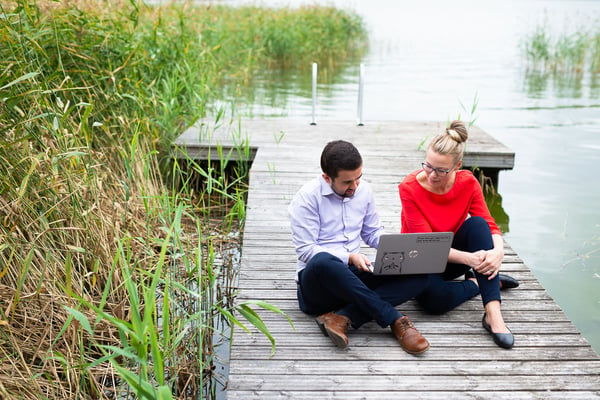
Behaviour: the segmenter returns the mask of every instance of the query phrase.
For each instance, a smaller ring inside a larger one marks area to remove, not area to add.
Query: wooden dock
[[[520,280],[520,288],[503,292],[503,316],[515,336],[515,347],[508,351],[497,347],[481,325],[483,308],[479,295],[443,316],[425,315],[413,300],[399,306],[431,344],[429,351],[419,356],[410,355],[402,350],[389,331],[371,323],[349,333],[350,346],[346,349],[336,348],[329,338],[322,335],[313,318],[298,310],[294,280],[296,259],[287,216],[287,204],[302,184],[320,174],[319,157],[323,146],[332,139],[344,139],[354,143],[364,157],[363,178],[372,184],[383,223],[388,232],[399,232],[401,206],[396,185],[411,171],[417,168],[425,156],[419,145],[425,138],[440,132],[445,123],[403,122],[367,122],[362,126],[340,121],[323,121],[312,127],[307,121],[273,120],[246,120],[240,126],[204,127],[192,127],[175,144],[184,147],[195,157],[207,156],[207,148],[217,146],[232,147],[227,135],[233,132],[237,142],[245,139],[251,146],[246,153],[237,153],[241,159],[253,157],[239,280],[238,302],[249,300],[264,300],[281,309],[293,320],[294,330],[280,314],[258,310],[276,340],[276,353],[271,356],[271,343],[259,332],[248,333],[236,327],[233,335],[227,392],[227,399],[347,399],[600,399],[600,358],[507,242],[502,271]],[[515,154],[481,129],[474,128],[468,144],[464,164],[496,169],[512,169]]]

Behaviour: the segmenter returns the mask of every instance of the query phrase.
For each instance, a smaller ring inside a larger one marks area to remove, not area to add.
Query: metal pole
[[[363,104],[364,74],[364,65],[360,63],[359,76],[359,91],[358,95],[357,116],[357,122],[358,126],[363,126]]]
[[[317,84],[317,63],[313,63],[312,68],[312,120],[311,125],[316,125],[316,106]]]

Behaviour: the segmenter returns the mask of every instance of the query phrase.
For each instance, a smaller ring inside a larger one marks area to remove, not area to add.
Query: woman
[[[429,287],[416,298],[428,313],[440,314],[448,311],[480,293],[485,309],[481,325],[491,334],[497,346],[509,349],[514,345],[514,337],[502,318],[500,288],[506,289],[518,286],[518,282],[512,278],[499,273],[504,253],[501,232],[489,212],[479,183],[470,171],[461,170],[463,151],[469,133],[463,121],[456,120],[441,134],[436,136],[430,143],[421,169],[409,174],[398,187],[402,204],[401,220],[403,233],[436,232],[451,231],[455,233],[446,271],[442,274],[432,274]],[[465,281],[452,281],[464,273]]]

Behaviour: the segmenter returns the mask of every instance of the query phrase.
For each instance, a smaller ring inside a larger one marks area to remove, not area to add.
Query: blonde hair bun
[[[455,142],[459,143],[463,143],[467,141],[468,137],[468,132],[466,127],[463,121],[459,120],[453,120],[450,124],[446,129],[446,134],[450,136]]]
[[[456,120],[451,122],[449,126],[445,128],[445,132],[441,133],[434,137],[430,143],[428,148],[439,154],[452,156],[456,163],[462,159],[465,143],[468,138],[468,132],[465,123],[459,120]]]

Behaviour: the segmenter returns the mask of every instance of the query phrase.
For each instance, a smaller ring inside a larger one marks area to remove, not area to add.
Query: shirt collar
[[[319,179],[320,179],[321,196],[327,196],[334,195],[340,197],[341,197],[334,192],[329,184],[326,182],[324,177],[320,175]]]
[[[323,176],[321,174],[320,179],[321,196],[330,196],[332,195],[341,199],[350,199],[354,197],[356,197],[357,192],[360,190],[362,185],[359,185],[356,189],[354,195],[351,197],[345,197],[341,196],[333,191],[331,187],[325,180]]]

